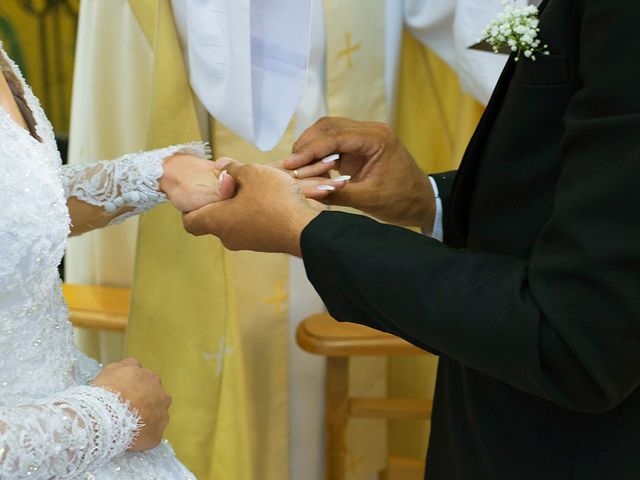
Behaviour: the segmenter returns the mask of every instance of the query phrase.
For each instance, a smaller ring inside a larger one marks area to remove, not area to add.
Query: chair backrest
[[[95,285],[65,284],[63,286],[63,294],[69,309],[70,320],[73,326],[98,330],[125,331],[127,326],[128,320],[131,292],[129,288],[120,288]]]
[[[327,313],[322,313],[306,318],[297,328],[297,342],[303,350],[311,353],[328,356],[378,356],[401,355],[424,355],[426,352],[400,338],[390,334],[361,325],[347,322],[338,322]]]

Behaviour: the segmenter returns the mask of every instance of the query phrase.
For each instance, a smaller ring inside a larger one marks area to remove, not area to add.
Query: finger
[[[302,132],[302,133],[296,140],[292,146],[292,152],[297,151],[300,147],[314,138],[318,135],[324,132],[327,124],[331,121],[331,117],[324,117],[319,119],[313,124]]]
[[[333,152],[324,156],[323,155],[308,151],[308,149],[300,149],[282,161],[283,167],[287,170],[292,170],[306,168],[304,166],[323,165],[330,170],[337,167],[337,161],[341,158],[339,154]]]
[[[331,160],[323,163],[313,164],[308,167],[314,167],[308,171],[303,169],[307,167],[302,167],[296,171],[285,168],[284,164],[285,160],[281,159],[267,164],[265,165],[284,172],[296,179],[305,178],[313,176],[326,176],[328,179],[328,173],[338,163],[332,158]]]
[[[162,434],[170,422],[170,417],[168,413],[167,411],[159,423],[160,431],[161,437],[162,435]]]
[[[301,146],[307,143],[315,138],[319,135],[325,134],[327,131],[338,130],[353,122],[348,119],[340,117],[323,117],[318,120],[301,134],[292,147],[292,152],[296,152]]]
[[[275,161],[267,163],[265,165],[282,170],[285,170],[282,159],[280,159]]]
[[[118,363],[123,366],[133,366],[142,367],[141,363],[135,358],[133,357],[128,357]]]
[[[293,177],[297,179],[301,179],[313,177],[320,177],[326,174],[331,171],[335,164],[335,160],[327,163],[319,162],[313,163],[309,165],[298,168],[293,170]]]
[[[230,158],[219,159],[222,169],[236,181],[236,185],[239,185],[238,179],[239,175],[239,171],[246,165]]]
[[[336,154],[353,154],[360,155],[366,158],[372,156],[383,146],[376,136],[370,133],[366,130],[355,130],[350,128],[327,134],[320,135],[302,146],[293,154],[283,161],[286,168],[291,169],[295,169],[308,165]]]
[[[218,237],[221,233],[219,225],[224,225],[224,220],[232,209],[230,208],[230,202],[233,202],[233,198],[223,202],[213,203],[191,212],[183,214],[183,225],[186,230],[193,235],[199,236],[200,235],[211,234]],[[220,218],[223,220],[218,220]]]
[[[316,177],[314,178],[304,179],[299,182],[302,192],[307,198],[311,199],[320,200],[344,188],[349,178],[338,178],[338,180],[332,179],[328,179],[321,177]]]
[[[346,206],[358,208],[364,207],[359,202],[364,198],[369,198],[370,190],[360,182],[346,182],[342,188],[338,188],[319,200],[323,203],[327,205]]]
[[[231,198],[235,195],[236,191],[236,181],[232,176],[228,174],[226,170],[223,170],[220,175],[219,180],[219,200],[222,201]]]
[[[160,377],[153,371],[147,368],[142,368],[142,370],[147,377],[151,380],[159,384],[161,383]]]
[[[217,172],[221,172],[225,169],[226,165],[232,162],[235,162],[235,160],[231,158],[227,157],[221,157],[214,162],[214,167]]]

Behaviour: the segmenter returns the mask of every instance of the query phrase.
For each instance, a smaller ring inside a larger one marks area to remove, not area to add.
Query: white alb
[[[76,479],[91,480],[194,479],[193,475],[179,463],[167,443],[144,453],[126,453],[139,427],[139,419],[117,395],[89,384],[99,371],[99,365],[81,354],[75,347],[57,269],[65,249],[70,229],[70,219],[65,196],[72,196],[114,212],[124,211],[117,221],[152,207],[166,199],[158,190],[158,179],[162,174],[162,161],[173,153],[184,151],[207,155],[203,145],[176,146],[152,152],[129,155],[115,161],[77,167],[63,167],[50,123],[15,65],[10,63],[23,85],[26,99],[35,119],[41,143],[17,124],[4,110],[0,109],[0,479]]]

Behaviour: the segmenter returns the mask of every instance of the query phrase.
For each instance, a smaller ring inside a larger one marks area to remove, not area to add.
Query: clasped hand
[[[215,163],[189,154],[176,154],[166,160],[163,165],[164,173],[159,182],[160,190],[167,195],[174,207],[183,212],[189,212],[213,203],[230,198],[235,194],[236,182],[232,175],[226,176],[225,166],[232,159],[221,159]],[[308,169],[306,175],[311,178],[300,178],[298,184],[302,193],[309,199],[321,199],[325,197],[332,191],[338,190],[344,186],[344,181],[328,179],[324,176],[330,169],[332,165],[320,164],[315,168]],[[282,162],[270,165],[282,169]],[[316,175],[312,179],[309,173],[315,171]]]
[[[185,214],[183,219],[186,230],[195,235],[212,234],[219,237],[227,248],[234,250],[250,250],[287,253],[300,256],[300,235],[305,226],[323,210],[321,203],[354,207],[383,221],[406,226],[417,226],[429,233],[433,225],[435,201],[430,182],[389,126],[378,123],[360,122],[339,118],[324,118],[304,132],[293,147],[293,154],[281,162],[267,166],[247,165],[228,159],[219,159],[213,166],[229,175],[222,175],[220,199],[224,200]],[[340,153],[340,159],[327,162],[321,161],[334,153]],[[340,173],[339,179],[331,179],[328,172],[333,169]]]

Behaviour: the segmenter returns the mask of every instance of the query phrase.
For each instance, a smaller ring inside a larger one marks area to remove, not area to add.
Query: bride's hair
[[[6,80],[18,106],[20,111],[23,116],[31,135],[39,141],[42,141],[36,130],[36,123],[33,114],[24,97],[24,89],[22,83],[15,73],[4,54],[0,53],[0,69]]]

